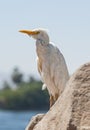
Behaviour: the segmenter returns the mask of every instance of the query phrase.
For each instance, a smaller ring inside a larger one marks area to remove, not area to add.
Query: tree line
[[[42,86],[42,82],[38,80],[37,81],[34,77],[30,76],[28,81],[24,81],[24,76],[22,72],[17,68],[14,68],[14,69],[11,75],[11,79],[15,85],[16,87],[13,89],[12,90],[13,86],[12,88],[6,80],[3,85],[3,89],[1,90],[0,91],[0,109],[11,110],[27,110],[48,109],[49,107],[49,97],[47,91],[48,90],[42,91],[41,88]]]

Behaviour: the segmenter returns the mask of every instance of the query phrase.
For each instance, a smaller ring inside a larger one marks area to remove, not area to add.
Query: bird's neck
[[[36,49],[37,55],[39,58],[43,58],[43,57],[45,54],[46,53],[46,49],[49,43],[45,43],[45,41],[41,39],[38,39],[36,42]]]
[[[40,39],[38,38],[36,42],[37,45],[37,43],[43,45],[41,46],[45,46],[50,43],[49,42],[49,41],[45,39]]]

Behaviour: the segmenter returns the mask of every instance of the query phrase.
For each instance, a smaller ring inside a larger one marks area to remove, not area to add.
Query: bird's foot
[[[52,95],[50,95],[50,109],[52,107],[54,103],[54,99]]]
[[[56,101],[58,99],[59,95],[59,94],[56,93],[55,96],[54,101]]]
[[[51,95],[50,96],[50,109],[52,107],[58,98],[60,96],[57,94],[55,94],[55,97]]]

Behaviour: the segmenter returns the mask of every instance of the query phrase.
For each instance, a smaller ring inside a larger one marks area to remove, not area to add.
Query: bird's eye
[[[37,31],[37,35],[38,34],[41,32]]]

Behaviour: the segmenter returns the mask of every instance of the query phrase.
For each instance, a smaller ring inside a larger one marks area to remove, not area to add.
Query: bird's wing
[[[51,78],[57,88],[58,87],[63,86],[63,85],[66,81],[67,79],[68,81],[68,72],[64,57],[63,56],[57,47],[53,46],[52,45],[52,50],[50,60],[50,72]],[[58,90],[61,91],[65,88],[58,88],[62,90]]]

